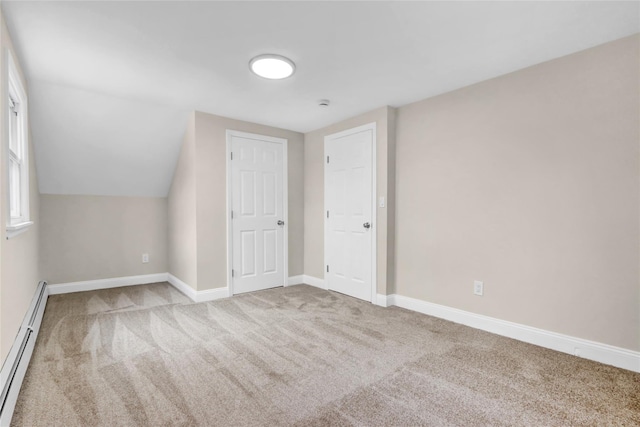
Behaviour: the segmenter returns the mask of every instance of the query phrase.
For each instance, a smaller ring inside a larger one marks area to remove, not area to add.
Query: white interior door
[[[234,294],[270,288],[284,285],[286,281],[286,168],[286,140],[282,139],[229,131],[228,136],[230,149],[231,189],[230,201],[231,207],[231,287]]]
[[[373,164],[375,141],[375,123],[325,137],[325,281],[327,288],[368,301],[373,301],[374,257],[374,187]]]

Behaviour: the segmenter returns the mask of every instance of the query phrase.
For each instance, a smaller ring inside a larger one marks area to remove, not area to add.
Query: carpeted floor
[[[217,425],[283,425],[306,426],[334,425],[383,426],[453,425],[457,426],[640,425],[640,374],[607,366],[394,307],[383,308],[336,293],[302,285],[245,294],[218,301],[194,304],[166,283],[51,296],[34,353],[16,408],[13,424],[18,426]]]

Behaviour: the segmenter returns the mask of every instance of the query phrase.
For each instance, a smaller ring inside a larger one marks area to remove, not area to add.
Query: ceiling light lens
[[[292,75],[295,70],[295,66],[293,62],[287,58],[277,55],[261,55],[254,58],[250,62],[250,69],[257,75],[269,79],[283,79]]]

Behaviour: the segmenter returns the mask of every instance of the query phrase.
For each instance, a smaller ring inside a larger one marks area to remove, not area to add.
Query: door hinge
[[[235,218],[234,217],[234,213],[232,209],[231,211],[231,219]]]
[[[329,210],[327,210],[327,218],[329,218],[330,217]]]
[[[232,268],[231,274],[232,272],[232,277],[234,277],[235,273],[235,272]]]
[[[326,266],[326,271],[329,272],[329,265]]]
[[[327,164],[329,164],[330,160],[329,161],[329,156],[327,156]]]
[[[233,160],[233,152],[231,152],[230,155],[230,160]]]

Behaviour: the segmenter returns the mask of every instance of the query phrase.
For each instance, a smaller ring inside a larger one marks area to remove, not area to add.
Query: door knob
[[[282,220],[278,220],[277,223],[277,225],[282,226],[286,223]]]
[[[363,224],[363,227],[367,229],[369,229],[371,226],[369,222],[367,222]]]

